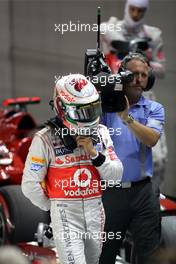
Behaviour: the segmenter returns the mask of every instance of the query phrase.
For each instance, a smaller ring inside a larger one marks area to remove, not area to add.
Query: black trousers
[[[105,210],[106,217],[105,228],[106,236],[106,240],[103,245],[102,252],[99,264],[114,264],[118,252],[122,245],[123,240],[127,230],[131,233],[134,245],[136,255],[137,255],[133,263],[143,264],[148,262],[151,256],[154,252],[160,245],[161,227],[161,223],[159,199],[159,192],[156,187],[154,189],[152,184],[149,180],[148,182],[142,182],[130,188],[126,188],[122,189],[117,187],[110,187],[105,190],[103,194],[103,202]],[[120,239],[118,238],[120,233]]]

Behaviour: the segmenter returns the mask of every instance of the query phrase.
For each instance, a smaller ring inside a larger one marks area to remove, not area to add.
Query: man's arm
[[[105,149],[102,150],[104,151],[98,152],[96,150],[92,143],[92,139],[89,137],[77,137],[77,142],[78,146],[82,146],[85,150],[92,158],[92,163],[96,168],[100,174],[101,178],[107,182],[110,182],[110,184],[114,185],[118,183],[121,180],[123,172],[123,166],[121,162],[116,155],[113,148],[113,144],[109,134],[108,130],[105,126],[101,126],[100,131],[101,135],[104,140],[105,145]]]
[[[163,43],[162,32],[159,28],[145,25],[144,27],[146,32],[148,36],[150,36],[152,40],[151,42],[151,46],[149,50],[151,49],[152,54],[151,55],[146,52],[150,62],[150,64],[153,69],[153,70],[157,77],[162,78],[164,77],[165,73],[165,63],[166,61],[164,52],[163,47]]]
[[[110,51],[113,50],[112,45],[111,47],[111,42],[115,40],[124,40],[124,38],[122,34],[121,24],[119,22],[118,18],[114,17],[110,17],[110,19],[106,22],[101,23],[100,27],[101,37],[101,41],[103,53],[106,55],[109,54]]]
[[[153,147],[156,144],[160,137],[160,134],[153,129],[142,124],[135,120],[132,120],[131,117],[128,116],[123,120],[128,127],[134,134],[138,140],[149,147]]]
[[[154,49],[153,54],[153,58],[151,62],[150,60],[150,64],[155,74],[158,78],[163,78],[165,75],[165,56],[163,50],[163,46],[160,42],[159,45],[158,43]]]
[[[124,111],[117,113],[117,114],[128,127],[134,134],[138,140],[149,147],[153,147],[158,141],[160,137],[160,135],[162,131],[164,120],[164,110],[162,106],[163,105],[157,104],[154,109],[151,109],[151,112],[147,120],[147,121],[146,125],[142,124],[139,122],[133,119],[128,113],[129,107],[129,103],[127,98],[126,96],[127,103],[127,107]]]
[[[35,136],[33,140],[27,157],[23,174],[21,186],[23,194],[35,205],[39,207],[41,209],[47,211],[50,209],[50,201],[47,196],[44,190],[44,179],[47,173],[48,160],[47,155],[47,151],[42,140],[39,136]]]

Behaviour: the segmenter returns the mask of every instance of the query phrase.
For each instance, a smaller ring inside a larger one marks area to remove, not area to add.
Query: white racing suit
[[[119,20],[115,17],[110,17],[109,21],[101,24],[101,38],[102,48],[108,63],[110,66],[112,58],[117,55],[112,53],[116,50],[111,46],[112,40],[130,41],[139,38],[139,39],[148,38],[150,39],[149,44],[149,48],[145,51],[148,58],[151,66],[153,70],[157,77],[164,77],[165,71],[165,56],[163,50],[163,46],[162,33],[159,28],[143,24],[130,31],[126,26],[125,20]],[[159,185],[164,181],[164,177],[167,163],[168,159],[168,152],[166,138],[164,131],[157,144],[152,148],[153,160],[153,175],[152,179]],[[147,99],[154,100],[156,99],[153,91],[149,89],[149,91],[142,93]],[[114,68],[118,70],[120,63],[120,59],[117,58],[117,64]]]
[[[147,43],[149,44],[149,48],[145,51],[148,58],[151,66],[158,77],[163,77],[165,72],[165,57],[163,49],[162,31],[159,28],[143,24],[136,28],[131,31],[126,27],[125,20],[118,20],[118,18],[114,17],[110,17],[109,21],[101,24],[101,38],[102,48],[105,55],[107,55],[112,52],[116,51],[112,46],[111,44],[113,40],[129,41],[137,39],[145,39],[147,38],[151,40]]]
[[[112,142],[106,127],[99,124],[98,131],[98,141],[95,146],[99,153],[98,157],[92,160],[82,147],[71,150],[65,147],[62,141],[53,129],[47,127],[36,133],[28,153],[22,180],[22,190],[25,196],[30,199],[33,204],[44,210],[50,210],[53,232],[59,258],[62,264],[98,264],[102,246],[103,238],[102,238],[104,227],[104,211],[101,199],[102,187],[100,179],[103,179],[105,186],[108,182],[111,185],[117,184],[121,179],[123,171],[123,167],[121,162],[117,157],[113,149]]]

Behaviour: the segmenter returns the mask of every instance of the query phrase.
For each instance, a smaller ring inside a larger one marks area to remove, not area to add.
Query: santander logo
[[[56,164],[62,165],[63,164],[80,163],[82,161],[90,161],[91,158],[90,155],[86,154],[84,154],[77,156],[66,155],[62,158],[64,159],[61,159],[57,157],[56,158],[55,160]]]

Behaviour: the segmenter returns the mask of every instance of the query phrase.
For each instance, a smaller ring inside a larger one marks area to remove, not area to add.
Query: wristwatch
[[[125,124],[129,124],[133,123],[135,119],[129,114],[127,118],[124,122]]]

